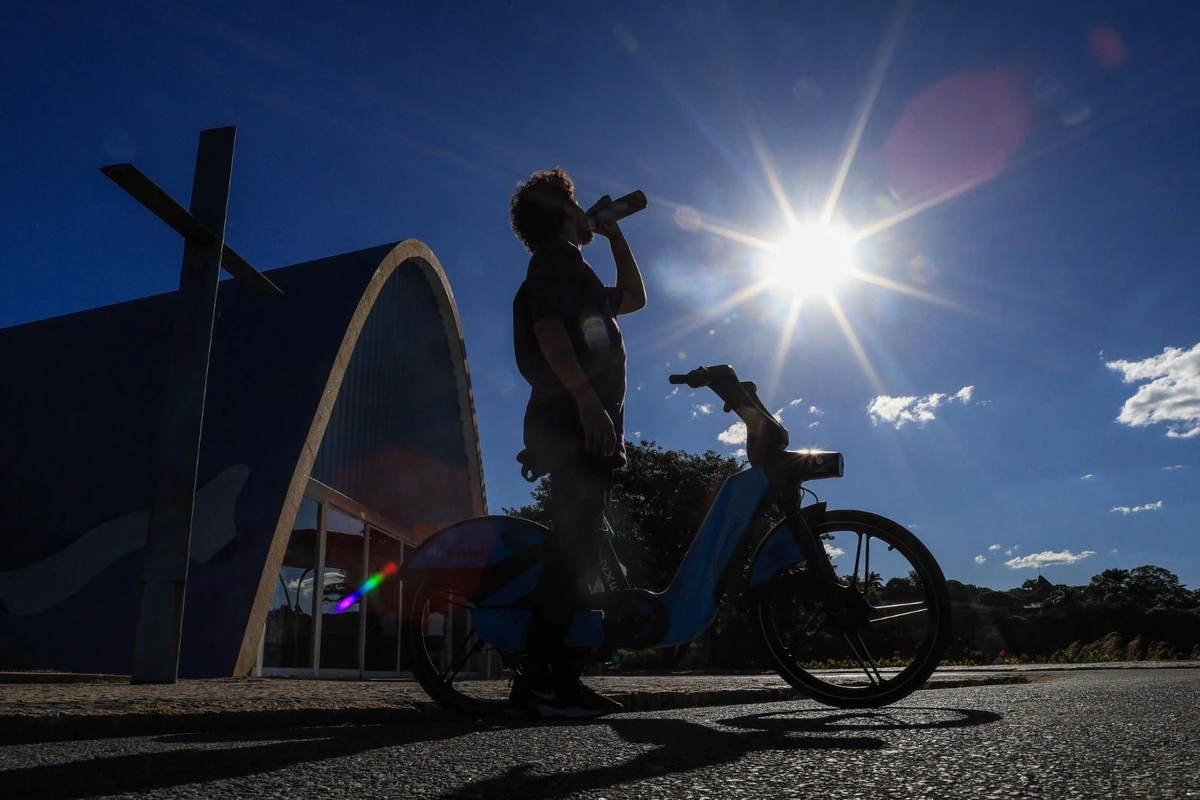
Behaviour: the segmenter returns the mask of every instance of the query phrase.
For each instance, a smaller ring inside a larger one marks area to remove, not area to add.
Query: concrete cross
[[[236,128],[230,127],[201,131],[189,212],[130,163],[103,166],[100,171],[184,237],[185,243],[174,332],[157,447],[155,481],[147,541],[132,676],[133,683],[175,683],[177,678],[199,451],[219,275],[222,268],[259,295],[276,297],[283,292],[224,242]]]

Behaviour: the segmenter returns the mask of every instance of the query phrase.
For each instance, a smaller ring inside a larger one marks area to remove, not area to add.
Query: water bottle
[[[595,231],[597,227],[594,214],[601,212],[612,214],[616,222],[646,208],[648,204],[646,196],[643,191],[637,190],[598,207],[593,214],[588,214],[587,221],[590,230]]]

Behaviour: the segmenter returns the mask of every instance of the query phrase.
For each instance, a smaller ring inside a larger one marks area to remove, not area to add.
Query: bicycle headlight
[[[814,480],[830,478],[841,478],[844,474],[844,460],[842,454],[836,451],[808,450],[797,450],[788,453],[800,481]]]

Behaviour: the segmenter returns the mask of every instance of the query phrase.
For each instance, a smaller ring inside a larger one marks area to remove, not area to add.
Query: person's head
[[[553,239],[564,238],[576,244],[588,244],[595,238],[586,222],[586,214],[575,199],[573,181],[563,169],[556,169],[534,173],[528,180],[519,184],[511,199],[511,227],[529,252],[533,252]]]

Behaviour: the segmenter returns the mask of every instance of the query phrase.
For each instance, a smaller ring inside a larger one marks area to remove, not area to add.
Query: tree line
[[[1131,569],[1106,569],[1081,587],[1054,583],[1040,575],[1004,591],[948,580],[953,608],[954,634],[948,660],[953,663],[1014,663],[1024,661],[1079,662],[1083,661],[1200,658],[1200,590],[1188,590],[1172,572],[1149,564]],[[628,465],[616,473],[609,515],[615,531],[614,547],[633,584],[658,591],[667,587],[724,479],[744,469],[744,460],[708,451],[702,454],[664,449],[653,441],[627,442]],[[687,649],[627,655],[626,662],[652,668],[741,669],[768,668],[767,662],[759,657],[736,585],[721,603],[717,620],[707,634]],[[530,503],[517,508],[503,508],[504,513],[548,524],[549,477],[541,479],[532,491]],[[912,592],[908,576],[872,576],[883,595],[899,599]],[[751,534],[764,534],[778,519],[767,516]]]

